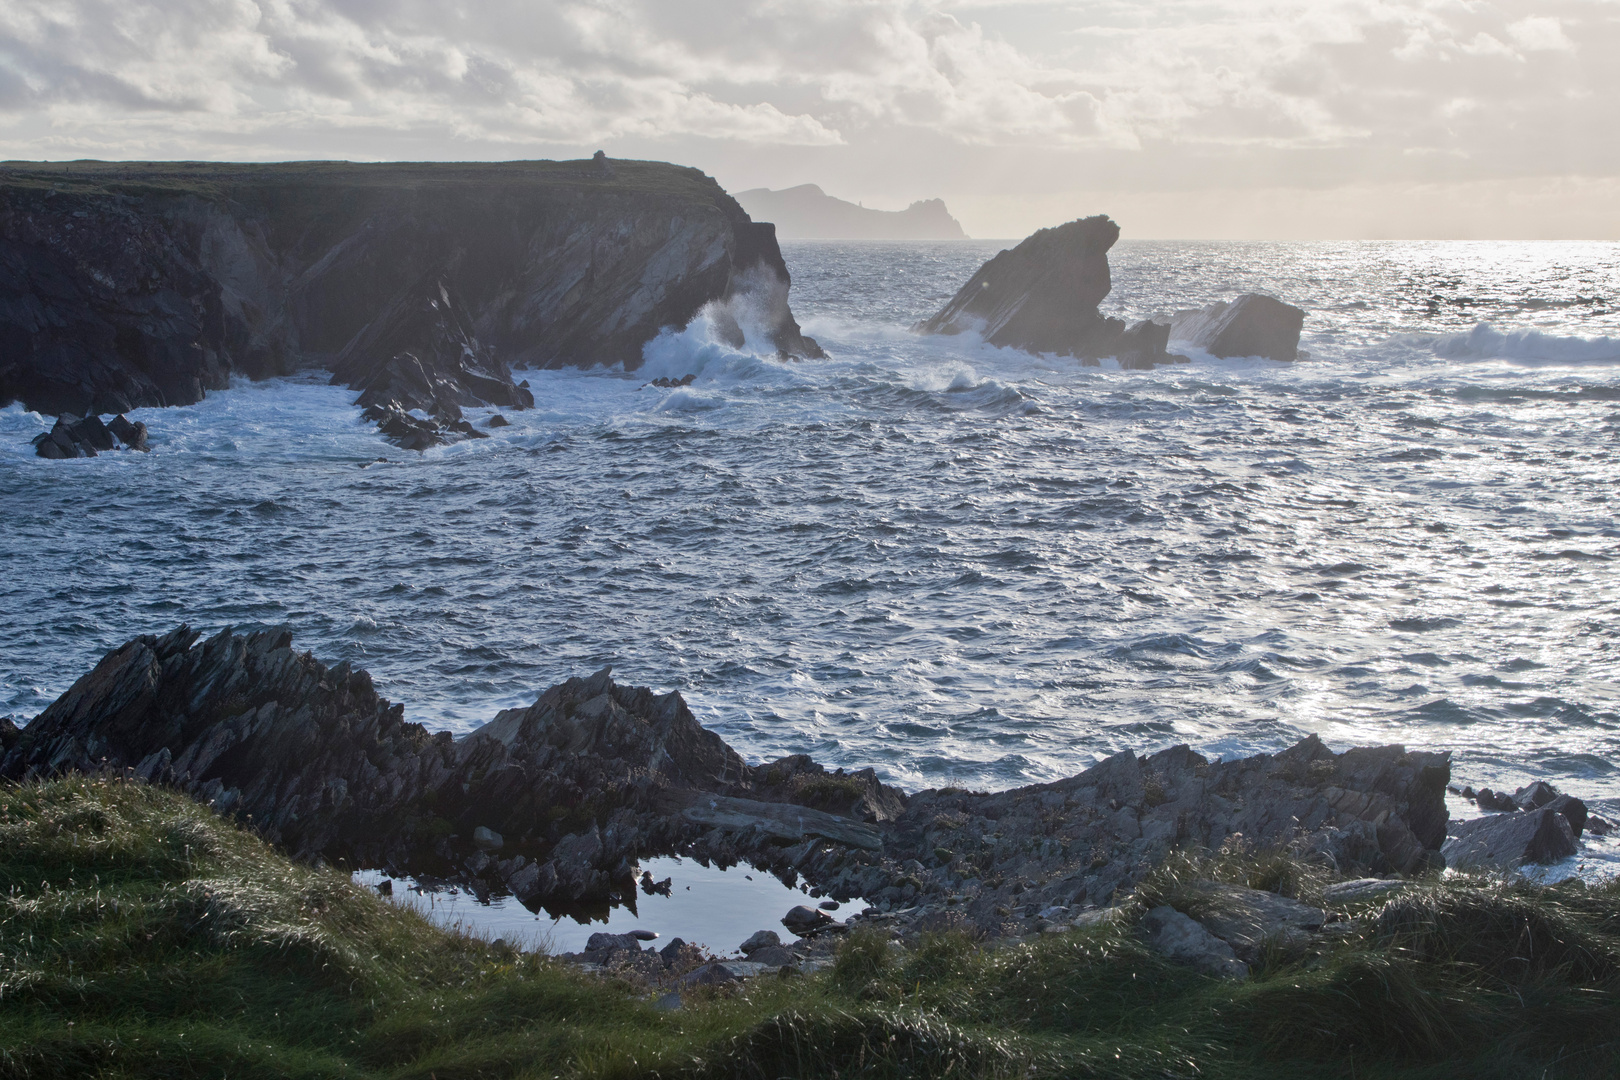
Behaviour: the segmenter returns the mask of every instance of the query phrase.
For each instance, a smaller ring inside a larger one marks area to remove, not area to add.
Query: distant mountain
[[[775,222],[779,239],[881,239],[885,240],[966,239],[966,234],[940,199],[920,200],[901,212],[870,209],[827,195],[815,184],[806,184],[777,191],[761,188],[735,193],[734,197],[754,220]]]

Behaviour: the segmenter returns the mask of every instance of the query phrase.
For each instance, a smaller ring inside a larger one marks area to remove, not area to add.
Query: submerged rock
[[[1107,253],[1120,236],[1119,225],[1100,215],[1041,230],[985,263],[940,312],[912,327],[923,334],[953,334],[976,329],[988,343],[1038,353],[1054,353],[1091,361],[1125,351],[1134,367],[1166,361],[1159,332],[1149,324],[1132,327],[1128,339],[1124,322],[1099,315],[1098,305],[1112,289]]]
[[[1169,339],[1202,349],[1216,357],[1239,357],[1258,356],[1281,361],[1294,361],[1298,356],[1298,344],[1305,314],[1303,310],[1264,294],[1244,294],[1229,302],[1217,302],[1200,310],[1178,312],[1169,328]]]

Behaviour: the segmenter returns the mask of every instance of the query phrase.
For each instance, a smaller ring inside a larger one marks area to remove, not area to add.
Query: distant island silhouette
[[[814,183],[781,190],[757,188],[733,194],[753,220],[774,222],[780,239],[881,239],[886,240],[967,239],[966,233],[949,212],[941,199],[919,200],[900,212],[871,209],[826,194]]]

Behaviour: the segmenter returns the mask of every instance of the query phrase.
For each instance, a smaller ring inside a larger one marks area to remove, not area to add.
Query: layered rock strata
[[[1176,847],[1284,846],[1349,872],[1412,873],[1434,865],[1445,834],[1449,756],[1384,747],[1333,753],[1313,737],[1282,753],[1214,763],[1181,746],[1143,757],[1124,751],[1067,780],[992,794],[945,789],[908,795],[880,783],[871,770],[830,772],[801,755],[752,766],[696,721],[679,695],[619,685],[605,671],[554,686],[527,709],[509,710],[460,740],[404,720],[403,709],[378,695],[368,674],[295,651],[286,628],[241,634],[225,631],[203,642],[184,626],[168,635],[138,637],[115,650],[13,738],[0,761],[0,774],[10,779],[109,768],[178,787],[239,818],[296,855],[458,878],[479,892],[509,890],[530,904],[597,902],[630,895],[637,858],[682,853],[728,865],[743,860],[841,899],[864,895],[891,916],[918,926],[963,925],[996,934],[1040,913],[1107,904]]]
[[[333,364],[332,383],[360,391],[355,402],[383,433],[403,448],[419,450],[446,442],[488,437],[463,418],[462,407],[493,406],[520,410],[532,407],[535,399],[525,383],[515,385],[510,370],[476,337],[469,314],[444,275],[434,274],[410,287],[346,345]]]
[[[1131,325],[1099,314],[1098,306],[1112,288],[1107,253],[1120,236],[1119,226],[1102,214],[1041,230],[986,262],[938,313],[912,327],[921,334],[953,334],[971,330],[979,332],[988,343],[1035,353],[1055,353],[1094,363],[1103,357],[1118,356],[1123,366],[1146,369],[1173,359],[1165,353],[1166,328],[1148,321]]]
[[[455,285],[476,338],[513,366],[641,365],[643,345],[665,327],[681,327],[707,306],[747,309],[743,318],[785,356],[820,356],[815,341],[803,336],[786,303],[789,278],[771,225],[753,222],[735,201],[699,171],[658,162],[602,161],[414,164],[10,163],[0,168],[0,405],[16,401],[45,413],[120,413],[135,407],[190,404],[236,375],[259,378],[328,363],[416,283],[437,273]]]

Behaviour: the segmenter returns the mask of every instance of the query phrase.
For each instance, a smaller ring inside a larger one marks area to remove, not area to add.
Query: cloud
[[[957,160],[998,160],[1013,187],[1038,173],[1057,185],[1081,164],[1161,186],[1191,172],[1234,185],[1246,170],[1313,183],[1347,170],[1353,179],[1431,181],[1447,170],[1476,176],[1620,172],[1620,147],[1589,134],[1607,129],[1620,89],[1620,19],[1609,0],[735,0],[10,0],[0,7],[0,152],[12,156],[384,157],[520,157],[624,147],[704,164],[751,153],[773,162],[881,163],[926,181]]]

